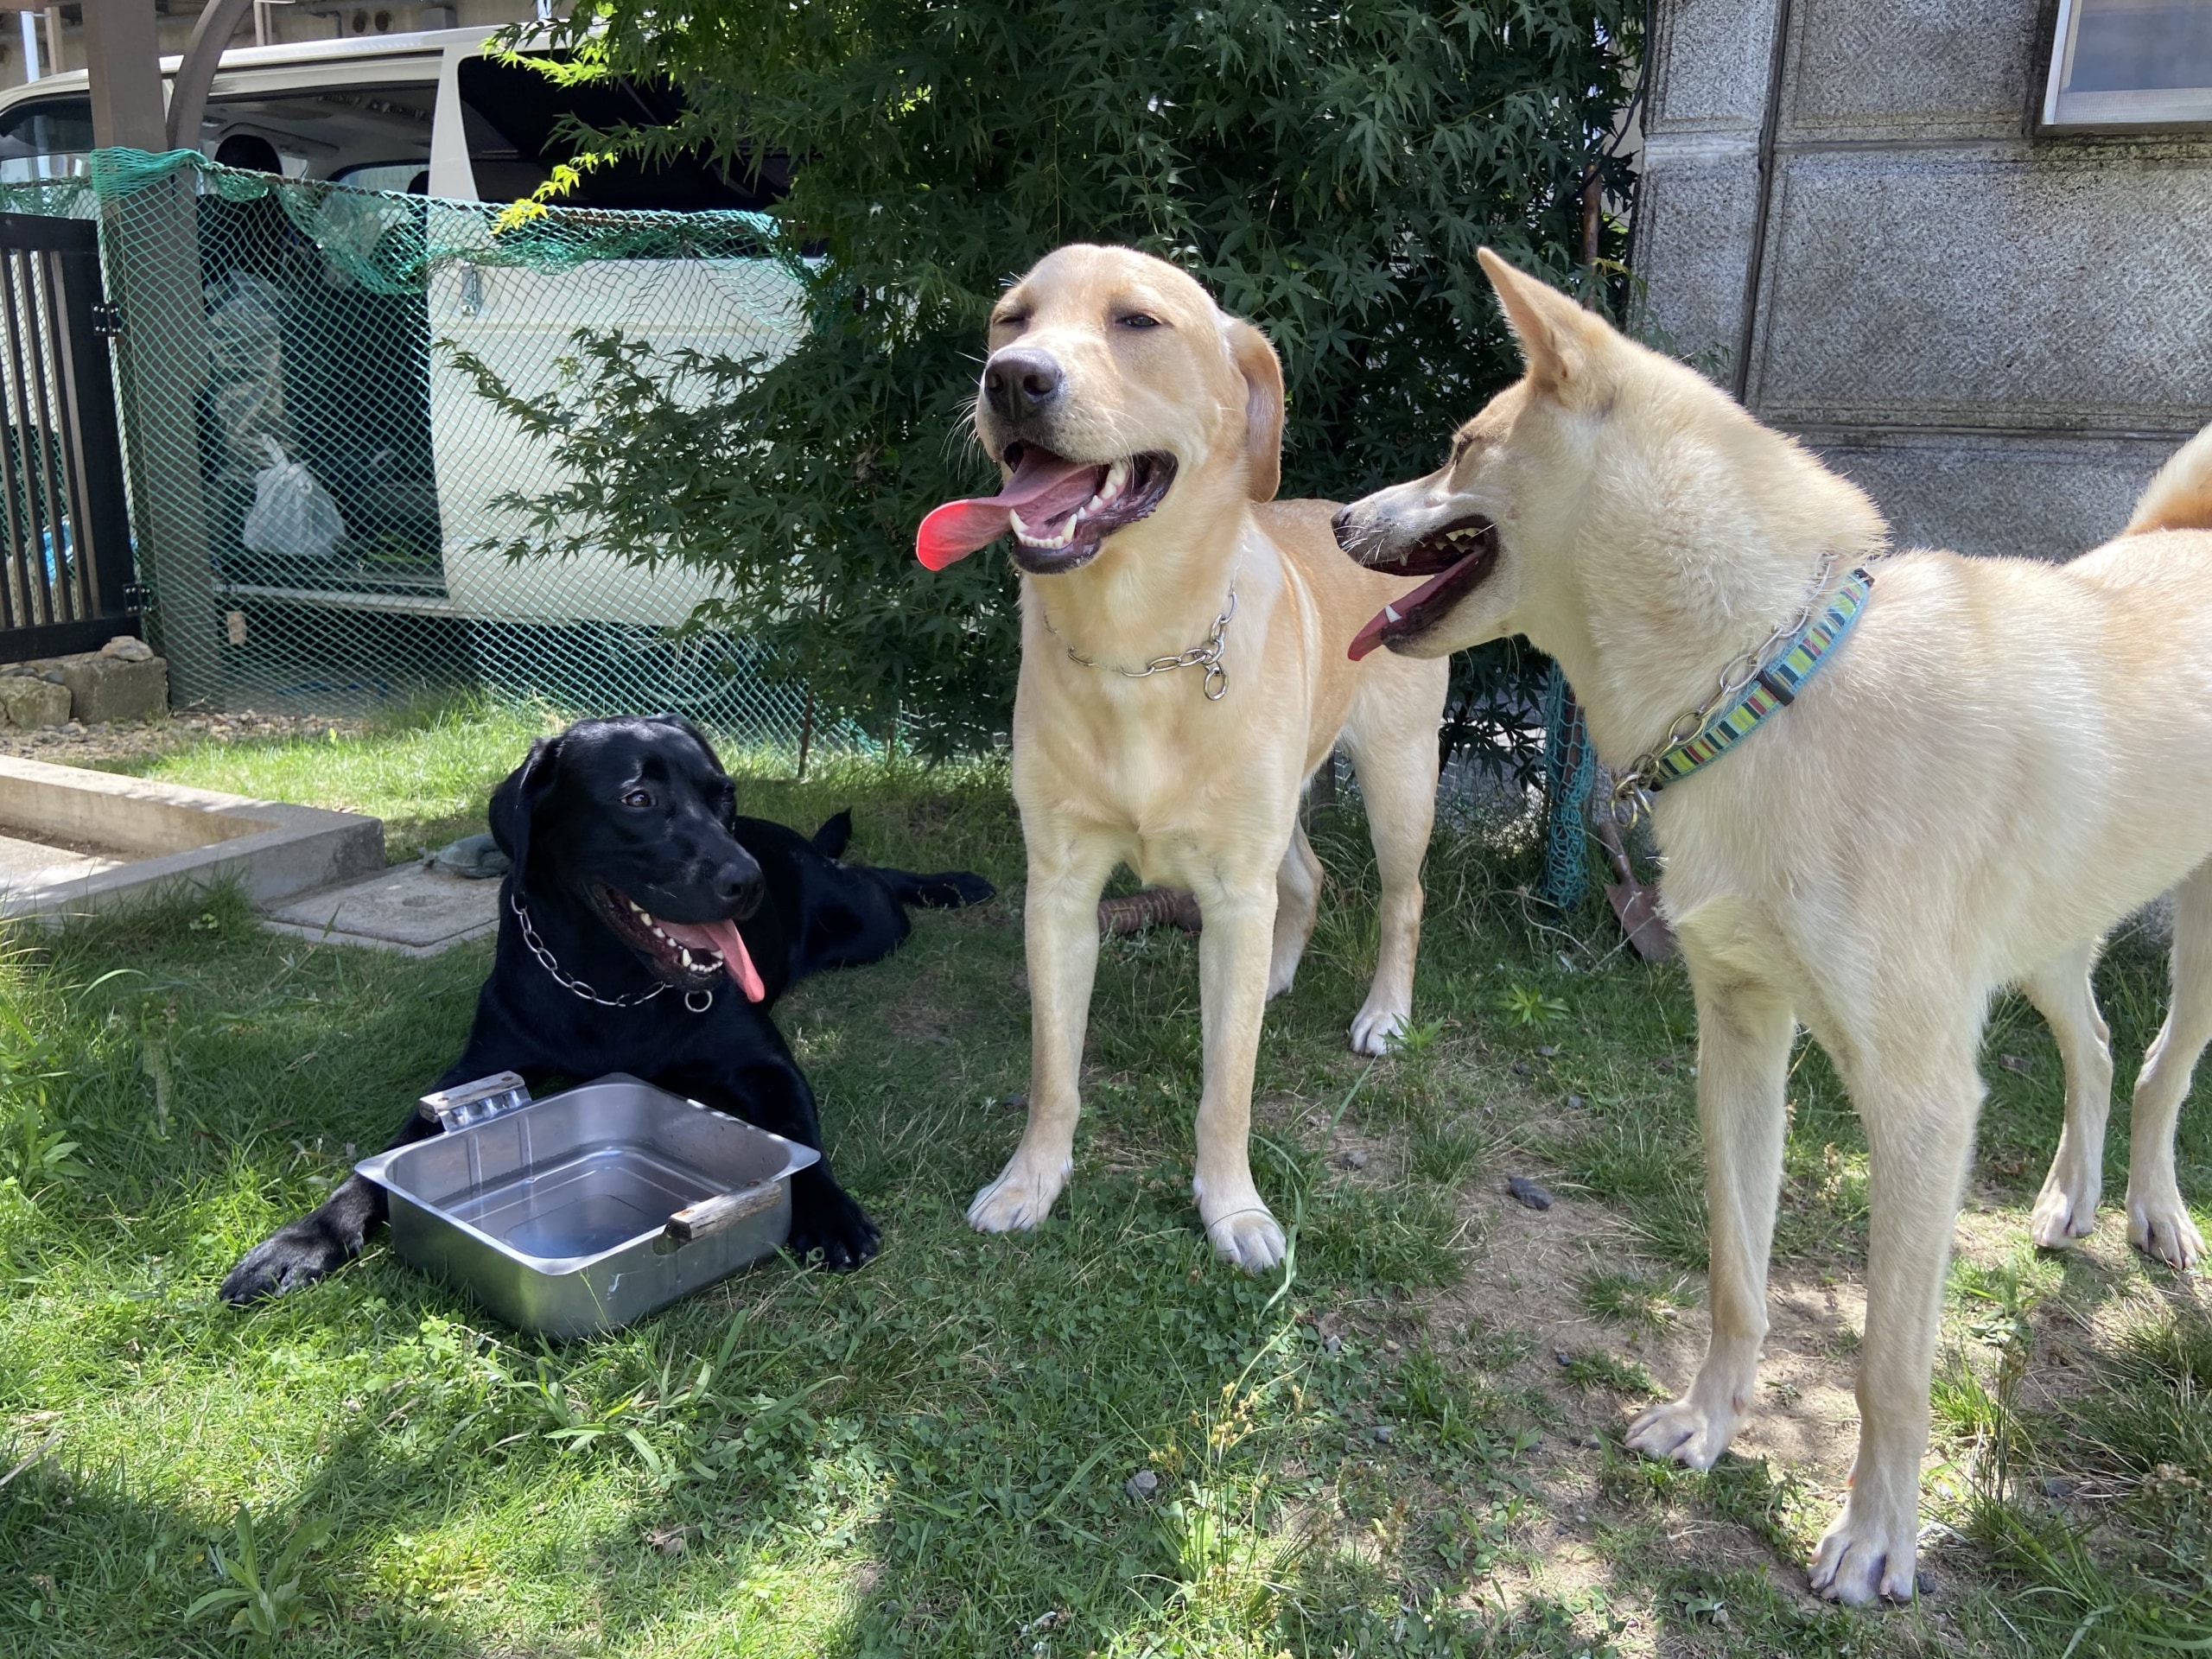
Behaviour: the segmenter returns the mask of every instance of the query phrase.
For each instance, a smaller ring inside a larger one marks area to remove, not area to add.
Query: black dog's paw
[[[984,903],[995,895],[995,887],[983,878],[970,872],[951,871],[918,877],[912,902],[920,906],[929,908],[955,909]]]
[[[880,1232],[862,1209],[842,1190],[832,1186],[826,1192],[804,1197],[795,1191],[793,1217],[787,1247],[800,1262],[808,1262],[818,1250],[822,1266],[834,1271],[849,1271],[861,1265],[879,1253]]]
[[[325,1277],[359,1251],[360,1242],[357,1236],[349,1244],[318,1216],[310,1216],[283,1226],[243,1257],[225,1278],[219,1293],[225,1300],[237,1306],[301,1288]]]

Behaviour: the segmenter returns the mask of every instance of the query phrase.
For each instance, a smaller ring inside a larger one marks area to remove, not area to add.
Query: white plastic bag
[[[328,560],[346,532],[335,504],[304,464],[290,461],[276,439],[264,435],[263,445],[270,464],[256,474],[256,498],[244,521],[241,539],[245,549],[257,553]]]

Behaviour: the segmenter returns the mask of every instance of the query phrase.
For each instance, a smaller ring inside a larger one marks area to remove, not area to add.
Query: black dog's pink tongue
[[[1011,513],[1020,510],[1028,523],[1040,524],[1084,505],[1103,484],[1107,469],[1103,466],[1067,461],[1034,445],[1025,445],[1014,474],[996,495],[952,501],[933,510],[921,523],[917,537],[918,559],[931,571],[939,571],[1007,532]]]
[[[766,999],[766,988],[734,921],[727,920],[696,925],[681,925],[658,918],[657,925],[672,942],[687,948],[714,950],[722,957],[725,970],[749,1002],[759,1003]]]

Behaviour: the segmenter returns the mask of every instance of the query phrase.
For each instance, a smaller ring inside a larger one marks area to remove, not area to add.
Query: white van
[[[480,28],[230,50],[211,86],[198,148],[228,165],[432,198],[433,237],[465,242],[480,211],[442,208],[438,203],[508,202],[531,194],[568,153],[553,134],[564,115],[596,125],[664,122],[675,111],[670,93],[627,85],[561,87],[542,74],[487,57]],[[366,447],[402,474],[419,453],[413,496],[426,505],[435,494],[436,530],[378,518],[384,503],[407,496],[409,480],[353,480],[353,454],[302,457],[346,509],[359,556],[325,570],[284,567],[228,547],[223,525],[212,525],[221,587],[234,598],[499,622],[677,625],[713,588],[709,578],[668,567],[649,573],[607,557],[516,563],[480,549],[521,528],[492,503],[504,493],[537,496],[559,480],[543,448],[489,406],[442,349],[426,350],[427,406],[389,411],[391,443]],[[601,260],[571,269],[448,266],[435,271],[418,315],[425,343],[449,340],[485,361],[527,400],[550,395],[576,327],[618,328],[660,346],[744,356],[782,354],[798,337],[798,284],[772,260]],[[75,71],[0,92],[0,184],[81,173],[92,140],[87,77]],[[772,159],[756,181],[692,162],[648,169],[633,162],[590,171],[563,205],[594,209],[760,209],[780,194],[788,175]],[[302,385],[345,385],[345,366],[291,362],[286,371]]]

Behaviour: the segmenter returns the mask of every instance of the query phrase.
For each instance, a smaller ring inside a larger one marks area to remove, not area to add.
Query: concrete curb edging
[[[95,843],[133,856],[114,868],[86,873],[62,870],[0,888],[0,917],[58,924],[70,918],[153,899],[179,891],[235,882],[250,901],[261,906],[384,869],[384,827],[380,820],[353,813],[261,800],[39,761],[0,756],[0,829],[40,840]]]

